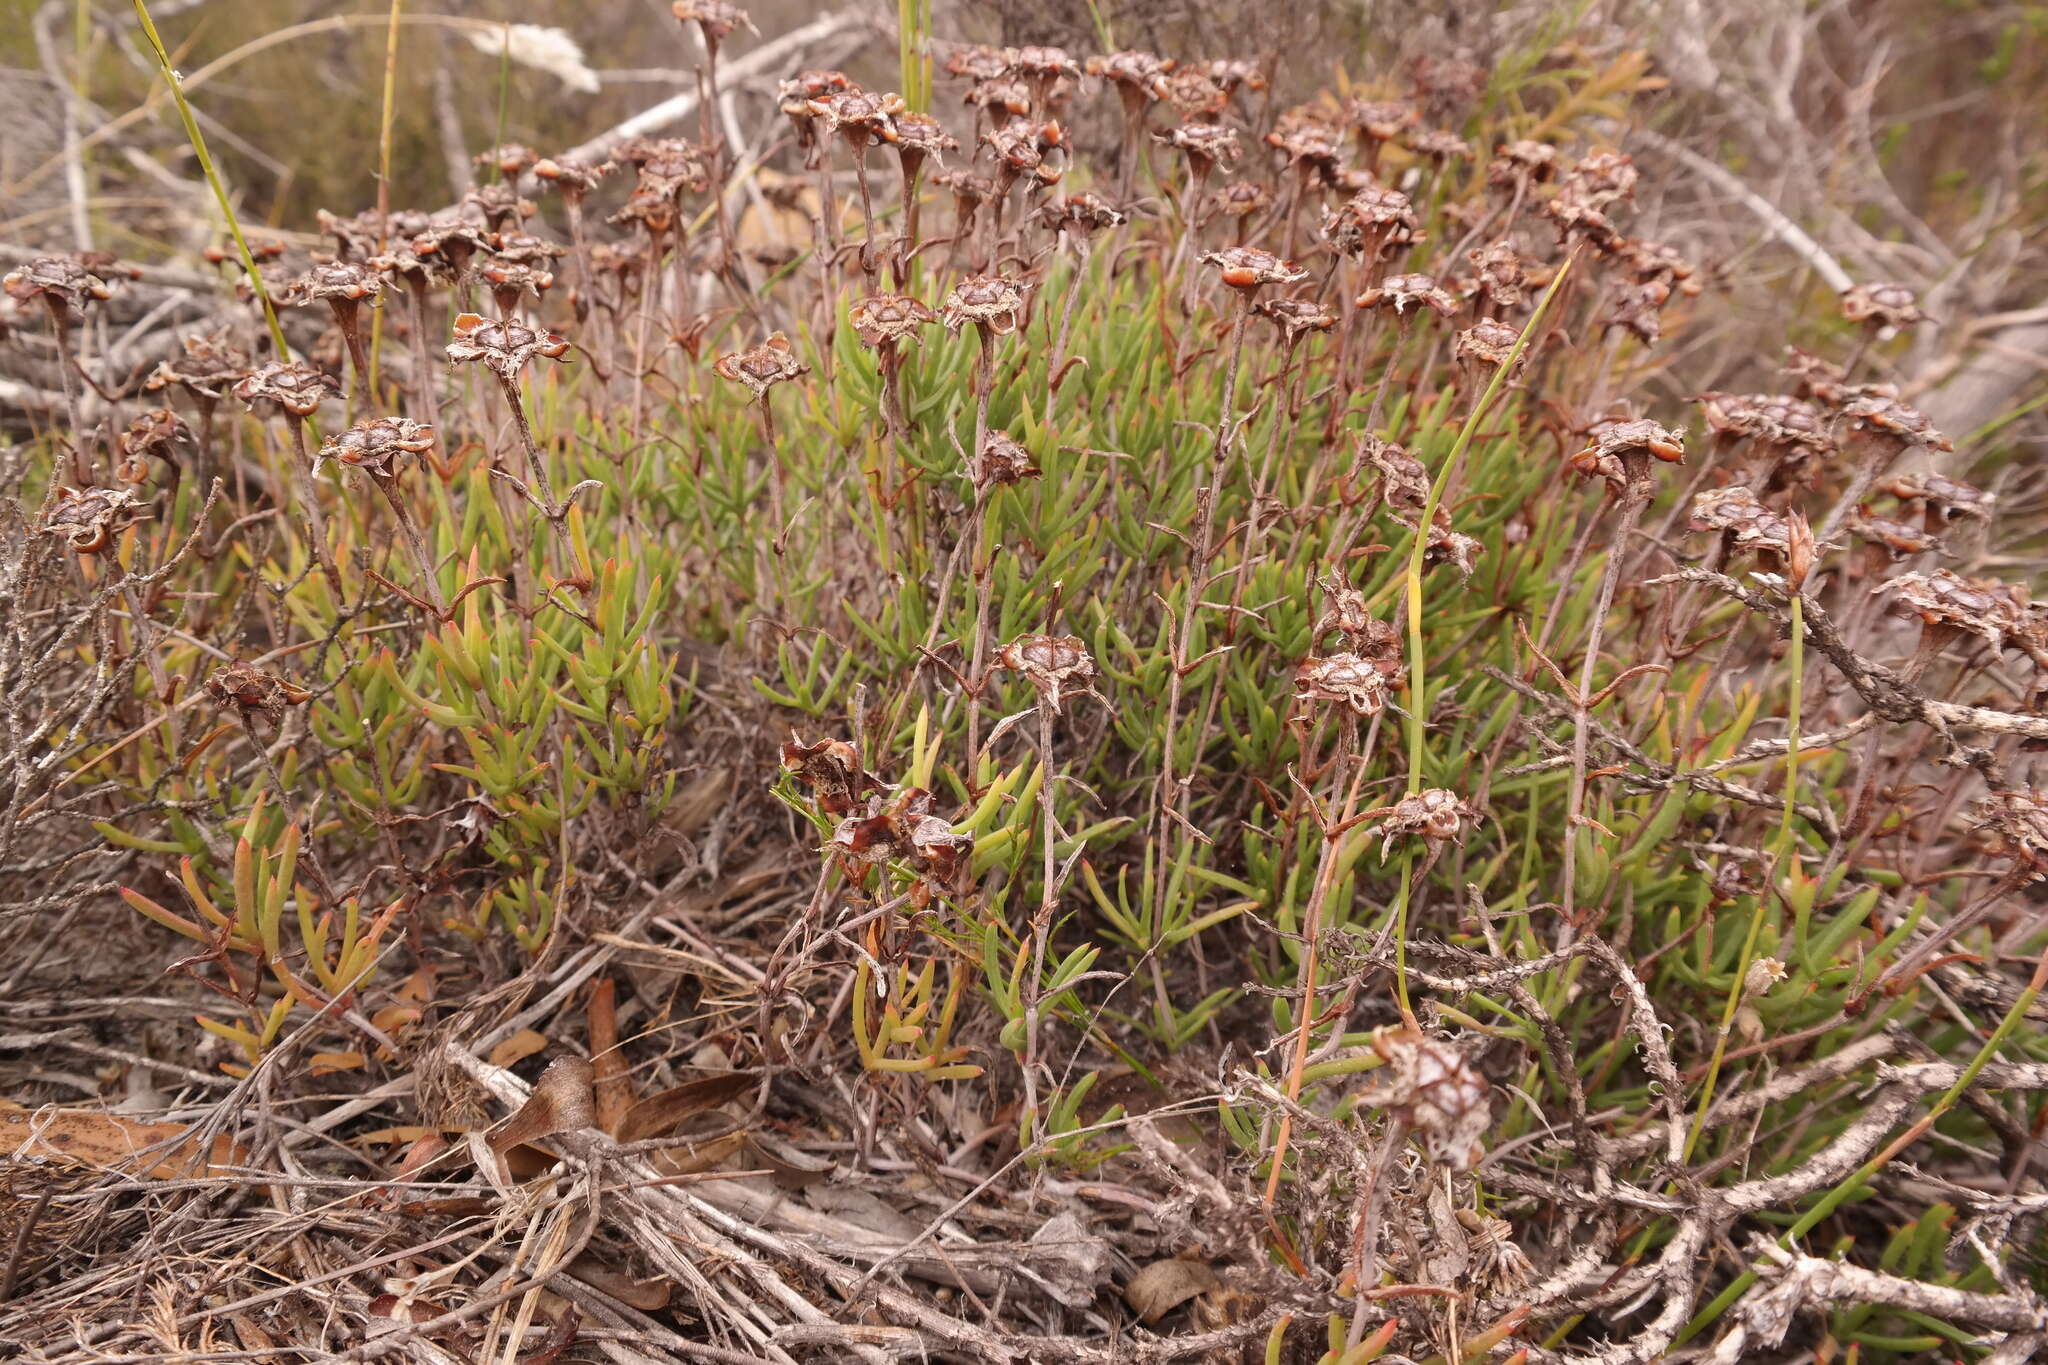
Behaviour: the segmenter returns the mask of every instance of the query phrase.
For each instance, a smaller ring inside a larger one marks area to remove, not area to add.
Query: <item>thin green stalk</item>
[[[143,0],[132,0],[136,14],[179,111],[187,137],[233,238],[247,278],[262,307],[270,334],[280,360],[289,360],[290,352],[265,284],[241,229],[222,182],[183,90],[181,78],[173,66]]]
[[[1432,485],[1418,521],[1405,572],[1408,631],[1409,676],[1406,692],[1409,765],[1407,792],[1413,794],[1422,788],[1425,747],[1424,699],[1426,695],[1426,665],[1422,637],[1422,570],[1428,531],[1443,496],[1477,430],[1479,424],[1547,314],[1551,302],[1569,276],[1576,259],[1576,250],[1562,265],[1541,298],[1507,358],[1472,409]]]
[[[1744,988],[1770,902],[1771,890],[1767,884],[1758,894],[1757,905],[1749,925],[1717,1031],[1717,1037],[1684,1151],[1685,1160],[1689,1163],[1703,1131],[1734,1020],[1744,994]],[[1796,805],[1801,725],[1801,695],[1803,691],[1803,588],[1795,586],[1791,597],[1790,696],[1788,707],[1788,744],[1784,804],[1774,858],[1779,865],[1792,852],[1792,819]]]

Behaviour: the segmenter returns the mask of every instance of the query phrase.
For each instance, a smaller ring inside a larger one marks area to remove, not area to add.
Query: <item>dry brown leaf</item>
[[[1155,1325],[1169,1312],[1199,1295],[1218,1287],[1220,1282],[1214,1271],[1205,1263],[1177,1258],[1169,1258],[1146,1265],[1126,1285],[1123,1292],[1126,1301],[1146,1325]]]
[[[183,1179],[222,1175],[247,1158],[247,1150],[227,1135],[216,1136],[209,1145],[210,1156],[203,1155],[187,1124],[148,1124],[104,1111],[76,1109],[30,1111],[7,1100],[0,1105],[0,1157],[50,1161],[99,1169],[114,1169],[151,1179]]]
[[[621,1303],[644,1312],[655,1312],[666,1308],[672,1296],[673,1286],[669,1280],[659,1277],[636,1280],[608,1267],[591,1255],[587,1254],[579,1257],[568,1266],[567,1273]]]
[[[493,1047],[488,1054],[488,1059],[492,1065],[507,1069],[522,1060],[541,1052],[548,1044],[548,1040],[538,1032],[530,1028],[521,1030]]]
[[[592,1069],[588,1060],[566,1055],[549,1064],[520,1110],[487,1137],[488,1145],[495,1154],[503,1156],[516,1147],[536,1143],[559,1132],[595,1127],[595,1110],[592,1093]]]
[[[699,1174],[721,1166],[739,1152],[744,1144],[745,1135],[742,1131],[692,1142],[681,1141],[674,1147],[656,1151],[650,1159],[650,1164],[662,1174],[674,1176]]]
[[[613,978],[604,977],[594,987],[586,1012],[590,1051],[594,1074],[594,1091],[599,1127],[616,1138],[635,1098],[626,1058],[620,1048],[616,1008],[616,987]]]
[[[701,1077],[634,1103],[623,1119],[615,1136],[619,1142],[634,1142],[661,1136],[672,1131],[687,1118],[715,1109],[751,1088],[758,1079],[749,1073],[738,1072]]]
[[[816,1183],[829,1175],[836,1163],[827,1158],[813,1156],[766,1134],[749,1132],[750,1162],[768,1170],[778,1188],[794,1191]]]

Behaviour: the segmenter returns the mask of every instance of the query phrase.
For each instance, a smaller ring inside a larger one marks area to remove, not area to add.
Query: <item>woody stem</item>
[[[311,459],[304,432],[304,419],[287,414],[287,422],[292,434],[296,457],[291,462],[291,480],[295,494],[301,504],[309,528],[313,555],[333,589],[339,606],[344,593],[341,577],[330,550],[324,517],[318,501],[316,488],[311,475]]]

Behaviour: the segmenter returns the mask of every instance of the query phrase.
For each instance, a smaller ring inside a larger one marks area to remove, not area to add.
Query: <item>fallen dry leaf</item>
[[[613,978],[605,977],[596,983],[586,1010],[589,1045],[594,1075],[594,1094],[599,1128],[616,1137],[635,1097],[627,1061],[619,1045],[616,1005],[616,987]]]
[[[624,1117],[615,1135],[619,1142],[635,1142],[664,1135],[692,1116],[715,1109],[750,1089],[758,1079],[749,1073],[728,1073],[698,1078],[634,1103]]]
[[[542,1035],[531,1028],[521,1030],[493,1047],[488,1054],[488,1059],[492,1065],[507,1068],[545,1049],[549,1041]]]
[[[42,1160],[101,1169],[112,1169],[151,1179],[183,1179],[222,1175],[247,1158],[247,1150],[225,1134],[214,1137],[204,1157],[187,1124],[149,1124],[104,1111],[73,1109],[31,1111],[7,1100],[0,1103],[0,1156],[22,1160]]]
[[[1123,1292],[1126,1301],[1146,1325],[1155,1325],[1169,1312],[1199,1295],[1216,1288],[1220,1283],[1215,1273],[1206,1263],[1176,1258],[1169,1258],[1146,1265],[1126,1285]]]
[[[520,1110],[487,1137],[491,1151],[502,1156],[515,1147],[538,1142],[557,1133],[595,1126],[591,1064],[582,1058],[567,1056],[555,1059],[543,1073]]]

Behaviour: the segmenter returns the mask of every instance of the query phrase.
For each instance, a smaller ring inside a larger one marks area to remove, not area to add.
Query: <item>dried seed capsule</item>
[[[1013,486],[1026,479],[1040,477],[1042,471],[1033,463],[1029,451],[1005,432],[992,431],[987,434],[973,463],[971,475],[977,490],[984,490],[997,485]]]
[[[1359,308],[1390,306],[1397,315],[1404,315],[1409,307],[1427,308],[1443,318],[1455,315],[1460,309],[1460,303],[1429,274],[1410,273],[1392,276],[1359,294],[1355,301]]]
[[[935,323],[938,319],[932,309],[921,301],[907,296],[879,293],[858,300],[849,306],[849,320],[862,344],[872,348],[915,340],[918,329]]]
[[[39,534],[64,537],[74,550],[82,554],[98,553],[107,549],[115,536],[140,517],[142,502],[129,489],[85,488],[59,488],[54,502],[38,526]]]
[[[506,379],[513,379],[536,356],[558,360],[567,353],[569,345],[566,339],[547,329],[530,326],[514,320],[492,320],[473,313],[464,313],[454,320],[454,337],[445,350],[451,362],[464,363],[481,362]]]
[[[280,722],[287,707],[302,704],[311,699],[312,693],[275,674],[264,671],[252,664],[237,660],[215,672],[206,683],[206,692],[220,706],[233,708],[245,716],[254,713],[264,714],[274,723]]]
[[[360,469],[379,479],[397,478],[406,456],[416,457],[432,449],[435,432],[430,425],[404,418],[378,417],[361,421],[328,439],[320,449],[318,460],[332,459],[349,468]]]
[[[1022,636],[1003,647],[998,656],[999,666],[1022,674],[1039,692],[1042,700],[1056,713],[1061,710],[1064,695],[1070,692],[1100,697],[1094,692],[1092,681],[1097,675],[1096,667],[1082,640],[1074,636],[1041,635]]]
[[[997,336],[1008,335],[1015,331],[1021,322],[1025,285],[1001,276],[975,276],[962,281],[950,291],[944,303],[941,318],[948,330],[956,333],[967,323],[972,322]]]
[[[1255,305],[1255,311],[1273,322],[1280,330],[1285,341],[1291,345],[1308,333],[1327,331],[1334,328],[1338,319],[1319,303],[1311,299],[1289,297],[1261,301]]]
[[[1480,812],[1448,788],[1429,788],[1403,797],[1399,802],[1366,813],[1379,818],[1382,837],[1382,862],[1388,857],[1394,839],[1404,835],[1416,835],[1437,844],[1447,841],[1462,843],[1469,823],[1480,819]]]
[[[1311,655],[1297,666],[1294,682],[1294,701],[1300,705],[1336,705],[1346,708],[1359,719],[1369,719],[1383,710],[1389,698],[1389,676],[1375,661],[1347,651],[1329,655]]]
[[[1927,319],[1926,315],[1918,308],[1915,293],[1905,285],[1891,282],[1872,282],[1854,286],[1841,295],[1842,316],[1850,322],[1863,323],[1880,329],[1909,327]]]
[[[2048,880],[2048,796],[2037,790],[1993,791],[1975,802],[1969,812],[1973,828],[1987,839],[1993,851],[2014,861],[2016,871],[2022,871],[2029,881]]]
[[[232,393],[254,412],[261,413],[276,409],[292,417],[305,417],[315,412],[326,397],[339,391],[339,381],[301,361],[280,362],[272,361],[259,367],[234,385]]]
[[[862,769],[857,749],[847,741],[827,738],[806,746],[793,732],[791,740],[781,745],[780,758],[782,768],[811,790],[817,808],[827,815],[844,815],[856,809],[861,799],[879,788],[880,783]]]
[[[1980,636],[1996,649],[2002,648],[2007,635],[2025,625],[2010,586],[1990,579],[1966,578],[1939,567],[1927,573],[1904,573],[1874,587],[1873,592],[1890,594],[1904,613],[1918,618],[1925,626],[1937,626]]]
[[[1366,1103],[1384,1110],[1418,1139],[1428,1157],[1456,1171],[1469,1171],[1483,1156],[1482,1138],[1490,1123],[1489,1084],[1450,1044],[1431,1038],[1413,1026],[1380,1031],[1372,1045],[1384,1061],[1360,1096]]]
[[[763,399],[776,384],[791,382],[809,372],[809,368],[799,361],[787,336],[777,331],[751,350],[719,356],[713,368],[720,377],[746,386],[756,399]]]
[[[1257,248],[1247,247],[1232,247],[1204,254],[1200,259],[1205,263],[1217,267],[1225,284],[1248,295],[1268,284],[1293,284],[1305,279],[1309,273],[1294,263]]]

